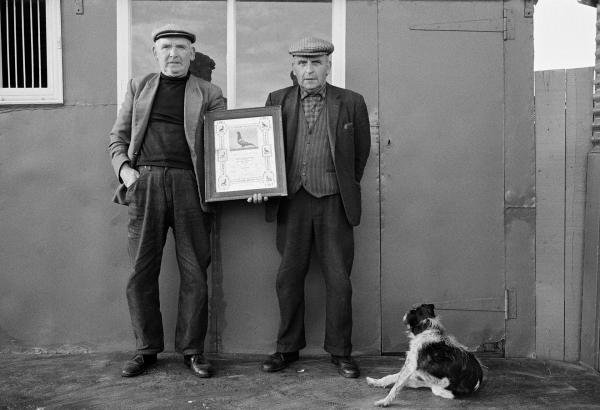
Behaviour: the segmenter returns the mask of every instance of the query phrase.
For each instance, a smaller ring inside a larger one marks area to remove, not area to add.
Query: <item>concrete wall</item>
[[[94,348],[98,344],[120,343],[130,338],[123,288],[127,272],[127,255],[124,247],[126,235],[126,211],[110,203],[111,191],[116,182],[106,153],[107,135],[116,114],[116,24],[115,1],[86,0],[84,15],[76,15],[73,2],[62,2],[62,38],[64,93],[64,104],[41,106],[0,106],[0,262],[0,345],[14,349],[37,346],[54,349],[64,344]]]

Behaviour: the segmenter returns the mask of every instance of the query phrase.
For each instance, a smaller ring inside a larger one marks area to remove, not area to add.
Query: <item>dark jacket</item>
[[[356,226],[360,223],[361,213],[361,192],[360,183],[370,151],[371,140],[370,133],[370,126],[367,108],[363,97],[357,93],[327,84],[327,94],[326,98],[328,121],[328,134],[334,164],[341,196],[347,219],[351,225]],[[291,164],[298,127],[299,89],[297,85],[271,92],[267,99],[266,106],[280,105],[282,109],[282,118],[286,164]],[[272,221],[276,219],[278,208],[279,200],[275,199],[266,203],[267,220]]]

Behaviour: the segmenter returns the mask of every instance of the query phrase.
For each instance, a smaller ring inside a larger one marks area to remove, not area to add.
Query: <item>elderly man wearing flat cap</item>
[[[210,377],[213,368],[203,355],[208,319],[207,267],[210,261],[210,218],[204,199],[203,117],[206,112],[225,109],[225,103],[220,88],[189,73],[190,62],[194,59],[195,36],[191,31],[171,23],[154,31],[152,37],[154,41],[153,53],[161,71],[130,80],[125,98],[111,132],[109,149],[115,173],[122,184],[115,195],[114,201],[129,206],[128,249],[132,267],[126,290],[127,299],[136,342],[136,355],[124,364],[121,375],[125,377],[137,376],[157,361],[157,354],[164,350],[163,328],[159,302],[159,290],[158,279],[167,232],[171,227],[174,238],[180,275],[180,286],[175,341],[175,350],[183,355],[185,364],[199,377]]]
[[[280,310],[280,321],[277,339],[277,351],[263,362],[262,370],[268,372],[280,371],[299,358],[299,351],[306,346],[304,319],[304,284],[309,265],[312,247],[316,250],[326,287],[326,324],[324,346],[342,376],[352,378],[359,377],[359,367],[351,357],[352,309],[351,303],[352,289],[350,276],[354,255],[353,227],[359,224],[361,213],[360,181],[370,152],[370,127],[367,109],[363,97],[357,93],[330,85],[325,81],[331,69],[330,55],[334,48],[330,41],[309,37],[299,40],[290,46],[289,52],[292,56],[292,70],[299,84],[269,93],[266,105],[281,105],[285,140],[288,198],[266,202],[267,220],[277,220],[277,245],[282,257],[276,280],[276,288]],[[255,203],[265,199],[254,196],[247,200]]]

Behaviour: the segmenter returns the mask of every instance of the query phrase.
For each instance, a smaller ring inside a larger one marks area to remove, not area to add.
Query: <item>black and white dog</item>
[[[446,333],[444,328],[434,313],[434,304],[423,304],[410,310],[404,317],[404,322],[407,326],[410,342],[404,365],[400,372],[377,379],[367,377],[367,382],[370,386],[383,387],[393,385],[388,395],[383,399],[374,403],[378,406],[387,406],[391,404],[399,390],[405,386],[414,388],[427,387],[437,396],[451,399],[457,396],[466,395],[477,391],[481,386],[483,379],[483,373],[481,365],[477,358],[462,345],[452,336]]]

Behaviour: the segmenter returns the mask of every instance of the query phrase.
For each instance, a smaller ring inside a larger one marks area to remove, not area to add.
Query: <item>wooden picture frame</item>
[[[287,196],[287,187],[281,111],[281,106],[263,107],[215,111],[206,114],[204,123],[205,185],[205,201],[210,202],[245,199],[256,193],[260,193],[266,196]]]

